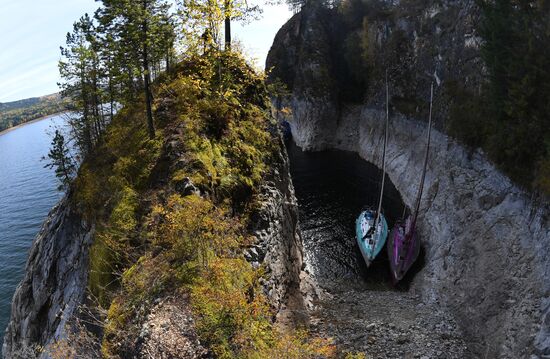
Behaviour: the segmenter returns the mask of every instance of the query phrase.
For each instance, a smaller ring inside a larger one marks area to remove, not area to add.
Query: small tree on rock
[[[55,169],[55,174],[61,183],[58,188],[60,190],[66,189],[72,181],[76,172],[76,165],[70,154],[70,152],[64,137],[60,131],[56,129],[55,134],[52,142],[52,146],[48,155],[50,162],[44,166],[46,168]]]

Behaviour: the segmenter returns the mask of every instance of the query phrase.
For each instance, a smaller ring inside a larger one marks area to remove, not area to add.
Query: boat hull
[[[420,250],[420,242],[414,227],[410,224],[411,219],[409,218],[405,224],[401,223],[396,224],[390,233],[387,247],[390,264],[391,272],[394,282],[398,282],[403,279],[403,278],[418,258]]]
[[[374,211],[366,210],[361,213],[356,221],[356,238],[359,248],[368,267],[376,257],[383,249],[388,235],[388,228],[385,216],[381,215],[377,230],[372,231],[376,215],[375,215]],[[368,234],[370,230],[372,233]]]

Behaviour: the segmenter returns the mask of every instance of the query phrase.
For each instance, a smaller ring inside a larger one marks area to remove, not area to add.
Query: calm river
[[[48,154],[51,141],[52,126],[60,126],[64,124],[63,118],[59,116],[54,116],[21,127],[14,130],[0,135],[0,351],[2,346],[5,329],[9,320],[12,297],[18,283],[22,278],[29,249],[33,240],[40,228],[49,211],[62,196],[56,189],[58,184],[53,170],[44,168],[45,162],[40,159]]]

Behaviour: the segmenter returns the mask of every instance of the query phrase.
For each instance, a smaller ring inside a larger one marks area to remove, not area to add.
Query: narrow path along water
[[[38,232],[42,223],[53,205],[60,199],[61,195],[56,188],[58,184],[53,170],[44,168],[45,163],[40,159],[48,154],[51,141],[51,137],[48,133],[52,131],[53,126],[62,126],[65,122],[62,116],[55,116],[28,124],[0,135],[0,349],[3,342],[4,331],[9,321],[11,302],[16,286],[22,277],[29,249],[34,238]]]
[[[407,290],[412,279],[422,267],[422,258],[404,281],[397,288],[391,284],[387,256],[385,249],[370,268],[366,268],[355,239],[355,220],[363,207],[376,205],[380,188],[381,170],[360,158],[357,154],[335,150],[311,153],[301,151],[292,141],[287,141],[287,147],[291,165],[291,173],[299,206],[299,218],[302,235],[306,268],[317,284],[322,295],[310,314],[311,330],[322,337],[332,338],[341,350],[353,352],[365,352],[369,358],[466,358],[470,357],[458,327],[451,316],[436,307],[423,304],[419,297]],[[403,214],[405,208],[399,193],[391,182],[386,181],[383,209],[390,228]]]

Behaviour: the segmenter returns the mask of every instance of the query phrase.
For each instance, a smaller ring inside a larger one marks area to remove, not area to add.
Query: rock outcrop
[[[11,318],[5,335],[2,354],[6,358],[32,358],[36,348],[47,346],[52,340],[61,336],[67,323],[84,298],[88,274],[88,249],[92,238],[93,228],[83,220],[70,201],[68,195],[51,211],[31,247],[24,277],[15,292],[12,304]]]
[[[392,115],[387,157],[387,173],[408,206],[413,205],[422,168],[426,132],[425,105],[429,100],[429,84],[432,79],[436,82],[438,98],[435,107],[439,131],[434,132],[419,227],[426,254],[426,265],[414,281],[412,290],[420,294],[424,301],[438,305],[451,313],[466,335],[470,351],[484,357],[515,358],[541,358],[550,357],[550,212],[546,204],[537,204],[529,194],[515,185],[489,162],[481,151],[467,150],[443,132],[448,109],[449,93],[443,90],[446,82],[459,81],[474,90],[484,68],[479,58],[479,41],[473,25],[478,16],[473,1],[444,2],[421,10],[406,2],[392,9],[392,15],[369,23],[381,58],[397,57],[389,60]],[[278,113],[289,122],[295,142],[305,150],[320,150],[332,148],[356,152],[367,161],[380,165],[384,126],[383,95],[383,81],[373,80],[363,102],[350,103],[341,98],[334,78],[338,73],[336,56],[329,47],[336,46],[331,30],[337,21],[327,15],[331,10],[309,9],[293,17],[279,32],[268,58],[268,68],[274,68],[272,76],[280,78],[290,86],[291,96],[274,100],[275,108],[291,110]],[[392,34],[401,33],[403,53],[386,53]],[[319,84],[330,84],[325,91],[319,91]]]
[[[260,188],[259,207],[252,216],[249,230],[256,239],[254,244],[245,250],[245,258],[256,268],[263,264],[266,271],[262,284],[271,305],[277,313],[277,319],[283,325],[292,326],[303,323],[304,319],[302,313],[310,294],[307,290],[302,291],[301,284],[307,281],[307,276],[302,270],[303,263],[302,244],[298,223],[298,208],[289,168],[289,160],[280,134],[276,125],[270,127],[271,137],[278,145],[270,167]],[[170,177],[169,173],[174,173],[186,165],[184,146],[182,141],[184,130],[181,126],[177,126],[167,138],[161,159],[155,171],[157,186],[167,186],[167,181],[161,179]],[[187,177],[182,181],[177,183],[174,189],[182,195],[200,194]]]
[[[301,278],[306,274],[302,272],[303,262],[302,243],[298,225],[298,208],[293,186],[289,171],[289,161],[282,141],[277,134],[273,135],[279,139],[280,150],[268,177],[261,190],[261,208],[255,216],[252,230],[257,240],[255,245],[247,250],[245,254],[248,260],[256,266],[263,264],[266,268],[266,275],[263,286],[270,301],[277,313],[277,320],[281,325],[293,327],[302,324],[307,320],[303,315],[307,295],[301,291]]]

